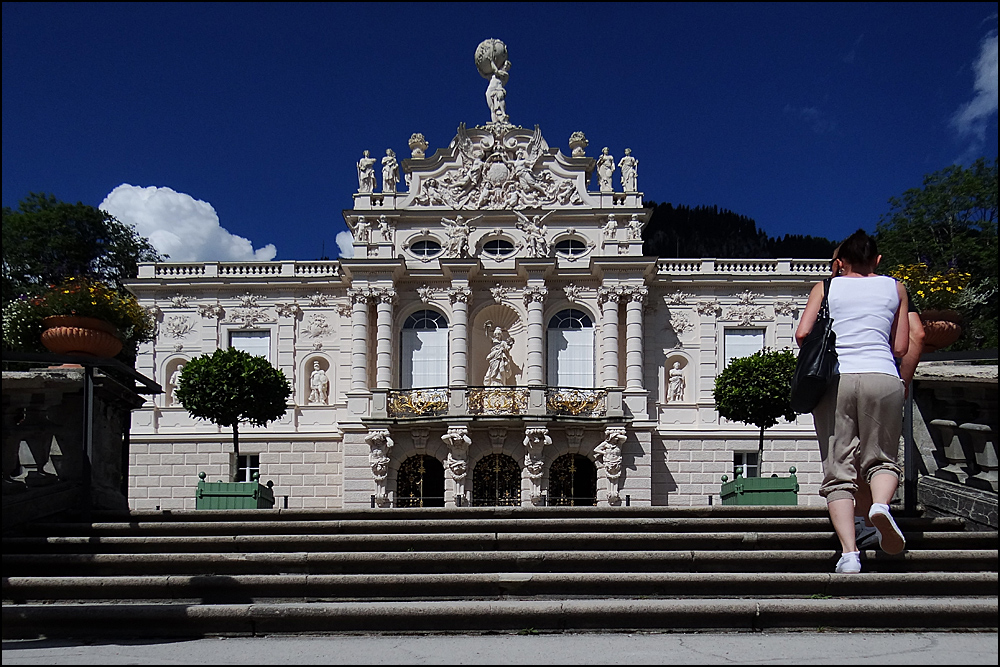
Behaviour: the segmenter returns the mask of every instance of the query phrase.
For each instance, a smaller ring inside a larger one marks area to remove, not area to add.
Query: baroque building
[[[476,51],[476,64],[487,85],[490,121],[476,127],[459,126],[453,142],[431,154],[421,133],[410,137],[411,156],[399,162],[391,149],[377,162],[367,150],[358,162],[358,189],[343,216],[353,236],[354,257],[331,261],[145,263],[131,288],[160,323],[156,341],[141,348],[136,369],[163,384],[165,392],[134,413],[130,449],[130,503],[134,509],[193,508],[199,471],[211,477],[272,480],[279,507],[304,508],[511,505],[705,505],[738,463],[752,474],[786,474],[795,465],[801,485],[800,504],[819,504],[820,462],[810,417],[769,429],[764,463],[756,461],[758,429],[720,419],[711,396],[716,376],[729,360],[766,348],[794,348],[794,329],[811,285],[828,270],[826,260],[666,260],[643,256],[641,233],[649,215],[638,189],[638,161],[627,147],[617,165],[608,147],[591,157],[582,131],[568,137],[569,155],[549,145],[538,128],[514,125],[506,112],[507,53],[499,40],[485,40]],[[186,360],[230,345],[267,357],[293,384],[291,405],[283,418],[265,428],[241,427],[241,457],[234,457],[229,431],[190,417],[172,396]]]

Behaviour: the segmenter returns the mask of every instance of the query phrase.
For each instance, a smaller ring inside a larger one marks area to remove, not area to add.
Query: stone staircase
[[[997,629],[998,532],[969,532],[958,519],[902,517],[898,521],[908,538],[908,551],[894,557],[875,550],[863,553],[861,575],[833,575],[839,547],[822,507],[714,507],[694,508],[503,508],[413,509],[309,512],[285,510],[140,512],[94,514],[91,523],[38,523],[3,539],[3,638],[56,637],[178,637],[288,633],[384,632],[767,630],[771,629],[902,630]]]

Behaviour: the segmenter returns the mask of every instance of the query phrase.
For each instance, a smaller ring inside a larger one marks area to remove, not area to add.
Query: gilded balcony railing
[[[558,387],[549,387],[546,391],[546,406],[548,414],[559,415],[593,417],[601,417],[607,414],[607,397],[608,393],[606,389],[593,389]]]
[[[527,413],[529,398],[529,387],[522,387],[492,386],[488,387],[469,387],[467,391],[468,411],[470,415],[519,415]]]
[[[407,417],[436,416],[446,414],[448,410],[449,396],[449,389],[442,387],[429,388],[398,390],[392,390],[388,392],[387,410],[390,417]]]

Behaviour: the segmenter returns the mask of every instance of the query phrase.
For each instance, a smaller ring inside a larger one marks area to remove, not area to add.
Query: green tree
[[[284,415],[287,409],[286,402],[291,393],[290,384],[281,371],[273,367],[267,360],[233,348],[202,355],[186,363],[181,373],[175,393],[176,398],[192,416],[210,421],[220,426],[233,428],[234,453],[239,457],[239,423],[249,423],[256,426],[264,426]]]
[[[159,261],[163,259],[147,239],[139,235],[132,226],[123,223],[104,211],[82,203],[72,204],[58,201],[55,196],[43,193],[30,193],[28,197],[20,202],[17,210],[4,206],[2,210],[2,257],[3,261],[2,296],[4,305],[21,294],[36,294],[47,286],[68,277],[87,276],[98,279],[119,289],[124,289],[124,282],[137,276],[139,261]]]
[[[758,460],[763,465],[764,430],[777,424],[780,417],[791,423],[797,417],[790,404],[791,382],[797,361],[792,352],[787,350],[779,351],[766,349],[750,356],[735,359],[716,377],[713,394],[719,414],[726,419],[754,425],[760,429]]]
[[[925,264],[932,275],[953,270],[971,274],[970,295],[979,295],[964,309],[965,323],[963,337],[952,349],[987,348],[997,346],[997,281],[998,163],[981,158],[967,168],[956,164],[925,176],[922,187],[907,190],[900,196],[889,199],[890,211],[882,216],[877,228],[877,240],[883,259],[880,268],[887,274],[902,265]]]

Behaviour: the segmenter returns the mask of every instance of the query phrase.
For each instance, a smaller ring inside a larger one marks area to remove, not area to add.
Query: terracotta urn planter
[[[121,351],[123,344],[117,329],[109,323],[99,319],[87,317],[58,315],[47,317],[43,320],[44,329],[41,335],[41,342],[49,351],[58,354],[79,354],[98,357],[113,357]]]
[[[961,316],[956,310],[927,310],[920,314],[921,321],[924,327],[925,335],[923,353],[934,352],[952,344],[961,336],[962,330],[961,324],[962,320]]]

